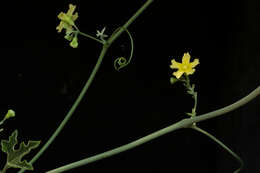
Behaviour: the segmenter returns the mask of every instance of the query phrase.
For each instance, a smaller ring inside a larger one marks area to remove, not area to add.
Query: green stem
[[[3,119],[0,123],[1,126],[5,121],[7,119]]]
[[[260,87],[259,85],[256,89],[246,96],[240,100],[230,105],[225,107],[208,113],[199,116],[193,117],[195,118],[190,119],[192,123],[196,123],[210,119],[217,117],[217,116],[225,114],[234,110],[242,106],[250,101],[259,95],[260,95]]]
[[[186,87],[189,89],[191,89],[190,80],[189,81],[189,77],[186,73],[184,74],[186,79],[185,81],[186,83]]]
[[[88,34],[81,32],[77,26],[75,24],[74,26],[76,30],[75,32],[74,30],[75,34],[79,34],[86,37],[98,42],[102,44],[104,44],[104,42]]]
[[[102,44],[104,44],[104,42],[94,37],[82,32],[78,30],[77,32],[76,30],[77,33],[81,35],[96,41]]]
[[[81,101],[85,94],[92,82],[99,68],[107,50],[107,46],[104,45],[101,52],[98,60],[90,76],[82,90],[76,100],[67,114],[64,119],[56,130],[45,144],[41,149],[33,158],[30,162],[30,164],[33,164],[43,153],[55,139],[64,127],[68,121],[71,117],[74,112]],[[23,173],[25,169],[21,169],[18,173]]]
[[[129,19],[119,30],[119,31],[114,34],[113,35],[113,36],[109,38],[107,42],[109,43],[107,44],[110,44],[114,42],[125,30],[124,28],[126,28],[127,29],[130,24],[146,9],[154,0],[147,0],[145,4]]]
[[[181,128],[191,128],[194,123],[202,121],[216,117],[224,114],[236,109],[252,100],[259,95],[260,95],[260,86],[250,93],[250,94],[236,102],[235,103],[218,110],[211,112],[198,116],[191,118],[184,119],[163,129],[157,131],[151,134],[137,140],[125,145],[119,147],[108,151],[88,158],[78,161],[74,162],[64,166],[45,172],[48,173],[58,173],[66,171],[93,162],[112,156],[120,153],[134,148],[140,145],[166,134]]]
[[[195,125],[191,127],[193,129],[207,136],[211,139],[217,143],[223,148],[231,154],[240,164],[240,168],[233,172],[236,173],[240,172],[243,168],[244,164],[241,158],[235,153],[224,144],[215,137],[209,133],[200,128]]]
[[[56,130],[53,134],[41,149],[33,158],[30,162],[32,164],[36,161],[49,146],[55,139],[64,127],[74,112],[77,107],[84,96],[86,92],[93,80],[97,72],[106,53],[111,44],[121,35],[124,30],[125,29],[121,29],[109,38],[108,41],[104,42],[101,41],[87,34],[82,33],[77,29],[79,33],[85,36],[100,42],[103,44],[103,47],[98,60],[90,76],[82,90],[75,102],[67,114],[64,119]],[[148,0],[133,16],[129,19],[123,27],[126,28],[146,9],[146,7],[154,1],[152,0]],[[22,169],[17,173],[23,173],[25,170],[26,169]]]
[[[189,94],[193,96],[192,97],[194,100],[194,106],[192,110],[192,113],[187,114],[190,115],[191,115],[192,119],[195,115],[196,117],[197,112],[196,114],[197,104],[197,92],[194,91],[195,85],[191,86],[190,84],[190,80],[188,76],[188,75],[185,74],[186,81],[185,79],[184,83],[185,81],[185,85],[187,89]]]
[[[2,171],[0,172],[2,173],[6,173],[7,169],[9,169],[10,168],[8,164],[5,164],[5,165]]]
[[[180,121],[179,123],[175,123],[175,124],[171,126],[160,130],[156,132],[144,137],[130,143],[122,146],[105,152],[76,162],[60,167],[46,172],[47,173],[59,173],[70,170],[74,168],[82,166],[99,160],[109,157],[136,147],[147,142],[160,136],[175,130],[181,128],[182,124]]]
[[[197,92],[195,92],[194,97],[194,106],[195,112],[196,114],[197,104]]]

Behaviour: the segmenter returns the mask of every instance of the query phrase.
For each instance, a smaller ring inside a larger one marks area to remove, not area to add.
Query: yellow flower
[[[190,62],[190,54],[188,53],[184,53],[183,57],[182,58],[182,63],[180,63],[176,62],[173,58],[171,61],[172,65],[171,63],[170,68],[174,69],[178,69],[178,71],[174,72],[173,73],[174,77],[175,75],[178,80],[184,73],[188,75],[193,74],[195,71],[194,67],[198,65],[200,60],[196,59],[192,62]]]
[[[69,4],[69,9],[66,14],[62,12],[58,15],[58,18],[61,20],[60,24],[55,28],[59,31],[57,32],[61,32],[63,28],[67,30],[67,31],[71,31],[73,30],[72,26],[75,26],[74,22],[78,17],[78,13],[73,14],[75,10],[76,6],[75,6],[71,4]]]

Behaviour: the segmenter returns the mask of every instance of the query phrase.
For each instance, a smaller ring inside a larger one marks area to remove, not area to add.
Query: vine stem
[[[211,139],[218,144],[232,155],[240,164],[240,168],[233,172],[236,173],[240,172],[240,170],[242,170],[244,166],[244,163],[240,157],[230,149],[223,143],[215,137],[209,133],[204,130],[200,128],[195,125],[194,124],[191,128],[205,135]]]
[[[56,130],[40,150],[33,158],[29,163],[32,164],[38,159],[49,146],[55,139],[67,123],[70,118],[75,111],[85,94],[92,82],[98,70],[107,51],[110,46],[110,45],[126,30],[122,28],[127,28],[154,0],[147,0],[141,8],[125,23],[121,29],[120,29],[107,40],[108,41],[102,42],[103,46],[100,54],[96,64],[90,76],[79,95],[69,111],[61,123]],[[22,169],[17,173],[23,173],[26,169]],[[83,35],[87,37],[94,39],[89,36],[90,35]],[[79,34],[83,34],[80,31]]]
[[[5,165],[2,171],[0,172],[2,173],[6,173],[7,169],[9,169],[10,168],[8,164],[5,164]]]
[[[30,162],[30,164],[33,164],[43,153],[55,139],[64,127],[68,121],[71,117],[74,112],[84,96],[86,92],[93,80],[100,66],[105,54],[107,50],[106,46],[103,46],[103,48],[100,54],[100,56],[90,76],[82,90],[76,100],[67,114],[61,123],[56,130],[48,140],[45,144],[40,150],[33,158]],[[26,169],[22,169],[17,173],[23,173],[25,170]]]
[[[232,104],[221,109],[216,110],[202,115],[191,118],[187,118],[180,121],[167,127],[141,138],[137,140],[122,146],[116,148],[91,157],[80,160],[52,170],[45,172],[48,173],[58,173],[62,172],[78,167],[97,161],[120,153],[134,148],[138,146],[154,139],[178,129],[185,128],[190,128],[192,127],[194,123],[196,123],[210,119],[224,114],[234,110],[242,106],[252,100],[259,95],[260,95],[260,86],[243,98],[236,102]]]
[[[244,166],[244,163],[240,157],[229,148],[223,143],[215,137],[206,131],[202,129],[195,125],[197,124],[195,123],[194,122],[190,128],[195,130],[205,135],[211,139],[218,144],[233,156],[240,164],[240,168],[234,171],[234,173],[237,173],[241,171],[239,170],[242,170]],[[188,92],[194,99],[194,108],[192,110],[191,117],[192,119],[195,115],[196,117],[197,100],[197,92],[194,91],[195,86],[194,83],[191,87],[190,82],[188,75],[184,75],[186,76],[186,81],[185,79],[187,90],[188,88]]]

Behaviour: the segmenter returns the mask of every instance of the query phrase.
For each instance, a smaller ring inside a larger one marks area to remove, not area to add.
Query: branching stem
[[[138,146],[154,139],[178,129],[185,128],[190,128],[196,123],[203,121],[222,115],[238,108],[242,106],[252,100],[259,95],[260,95],[260,86],[257,88],[248,95],[247,96],[232,104],[221,109],[214,111],[198,116],[191,118],[184,119],[176,123],[155,132],[130,143],[116,148],[94,156],[78,161],[71,163],[66,165],[46,172],[47,173],[58,173],[62,172],[78,167],[97,161],[120,153],[134,148]]]
[[[193,129],[207,136],[211,139],[218,144],[232,155],[240,164],[240,168],[234,171],[234,173],[238,173],[239,172],[243,169],[244,165],[244,163],[240,157],[229,148],[223,143],[215,137],[209,133],[204,130],[200,128],[195,125],[191,127]]]

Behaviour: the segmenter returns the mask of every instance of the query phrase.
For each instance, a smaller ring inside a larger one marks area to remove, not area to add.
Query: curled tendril
[[[114,62],[114,67],[118,72],[119,70],[120,69],[126,66],[128,63],[126,59],[127,58],[121,57],[117,58]]]
[[[123,28],[127,33],[130,39],[131,45],[131,49],[130,56],[127,62],[127,59],[123,57],[118,57],[120,58],[115,59],[114,64],[114,68],[118,71],[120,71],[118,70],[126,66],[130,63],[131,60],[133,55],[134,47],[133,39],[129,31],[125,28]],[[120,28],[116,29],[114,33],[112,35],[116,33]]]

